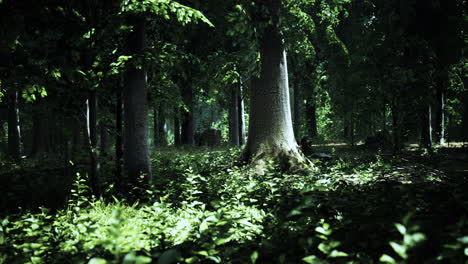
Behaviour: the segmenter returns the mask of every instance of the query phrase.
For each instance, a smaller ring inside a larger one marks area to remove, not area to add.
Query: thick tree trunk
[[[421,107],[420,118],[421,126],[420,124],[421,129],[420,140],[420,147],[426,148],[430,149],[432,146],[432,141],[431,110],[431,105],[428,103],[422,103],[425,104]]]
[[[230,89],[231,95],[230,93],[229,114],[229,135],[230,143],[235,146],[236,146],[240,145],[239,130],[239,117],[238,94],[238,90],[239,88],[233,85]]]
[[[185,145],[194,145],[194,131],[193,112],[194,108],[193,95],[193,90],[190,83],[183,87],[183,99],[186,106],[188,110],[182,109],[182,124],[181,139],[181,143]]]
[[[8,94],[8,155],[11,159],[16,160],[20,160],[21,156],[20,133],[19,113],[18,102],[18,92],[12,92]]]
[[[260,42],[261,62],[261,69],[260,78],[254,81],[251,88],[251,99],[249,133],[247,145],[244,151],[243,159],[253,164],[259,173],[263,173],[266,160],[273,160],[279,163],[283,169],[288,169],[303,168],[307,161],[298,148],[294,135],[290,107],[287,64],[286,59],[286,55],[279,23],[281,1],[277,0],[268,2],[267,8],[269,9],[273,23],[264,29]]]
[[[118,190],[121,190],[122,184],[122,170],[123,148],[123,126],[122,113],[123,109],[122,102],[122,91],[118,90],[116,97],[115,120],[116,124],[115,139],[115,176],[116,186]]]
[[[180,115],[179,107],[175,107],[174,110],[174,144],[177,145],[181,145],[181,139],[180,124],[180,120],[179,113]]]
[[[100,174],[100,170],[99,153],[97,149],[98,143],[98,135],[97,126],[98,128],[97,119],[97,100],[96,91],[92,89],[89,93],[86,108],[87,108],[86,115],[86,131],[87,135],[88,151],[90,158],[90,181],[93,194],[97,197],[101,197]]]
[[[241,80],[240,83],[238,97],[238,108],[239,136],[239,143],[240,145],[244,145],[246,143],[245,126],[244,108],[243,91],[243,85]]]
[[[145,174],[148,182],[151,182],[152,176],[150,162],[150,147],[148,141],[148,108],[147,95],[146,74],[143,68],[131,67],[126,70],[124,89],[125,137],[125,148],[124,157],[125,168],[131,180],[136,181],[141,174]],[[129,17],[129,21],[133,28],[133,32],[130,33],[126,41],[127,51],[129,55],[136,55],[142,52],[144,48],[145,32],[145,17],[134,15]]]

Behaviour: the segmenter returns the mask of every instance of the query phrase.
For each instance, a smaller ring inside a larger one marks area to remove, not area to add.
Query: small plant
[[[422,233],[416,231],[420,228],[418,226],[414,226],[407,228],[410,216],[409,215],[403,219],[403,224],[397,223],[396,222],[395,226],[399,233],[403,236],[403,240],[398,242],[393,241],[389,242],[390,245],[394,251],[399,257],[399,259],[396,259],[390,255],[384,254],[379,259],[381,263],[396,264],[402,264],[406,263],[409,257],[408,252],[414,248],[426,239],[425,235]]]
[[[346,257],[349,255],[342,251],[338,250],[338,248],[341,244],[341,242],[330,239],[330,237],[333,231],[330,226],[330,224],[326,223],[324,219],[321,219],[318,226],[315,228],[316,236],[320,241],[320,242],[317,248],[325,255],[325,258],[321,258],[315,255],[310,255],[303,258],[303,261],[310,264],[320,264],[335,263],[335,261],[330,262],[327,260],[332,260],[337,258]]]

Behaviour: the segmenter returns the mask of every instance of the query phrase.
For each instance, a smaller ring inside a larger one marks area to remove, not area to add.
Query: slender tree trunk
[[[240,145],[239,134],[239,122],[238,118],[239,118],[238,96],[238,92],[239,88],[235,86],[231,86],[230,91],[231,92],[230,97],[231,99],[229,105],[229,133],[230,143],[235,146],[236,146]]]
[[[180,120],[179,113],[180,115],[179,107],[175,107],[174,110],[174,144],[177,145],[181,145],[181,137],[180,124]]]
[[[468,94],[466,94],[464,100],[464,107],[462,119],[462,141],[467,144],[468,140]]]
[[[393,150],[395,154],[401,152],[402,148],[401,139],[401,124],[399,114],[398,100],[396,95],[394,95],[392,99],[391,111],[392,117],[392,126],[393,134],[392,132],[393,140]]]
[[[301,100],[301,92],[299,78],[299,74],[297,71],[294,77],[294,83],[293,87],[294,91],[294,106],[293,117],[294,115],[293,121],[295,137],[299,140],[301,137]]]
[[[21,156],[20,133],[19,110],[18,105],[18,92],[10,92],[8,95],[8,155],[11,159],[16,160],[20,160]]]
[[[239,88],[238,100],[238,112],[239,132],[239,143],[240,145],[244,145],[246,143],[245,126],[244,108],[243,89],[243,85],[241,80]]]
[[[183,110],[182,117],[181,143],[185,145],[194,145],[194,132],[193,111],[194,107],[193,96],[193,90],[190,83],[189,83],[183,87],[183,99],[186,106],[188,110]]]
[[[71,120],[71,124],[69,126],[72,132],[71,146],[71,150],[72,156],[76,156],[74,155],[77,154],[80,149],[81,143],[81,135],[80,131],[81,131],[80,125],[81,121],[81,116],[75,119]]]
[[[154,107],[154,137],[155,145],[158,146],[166,146],[167,144],[167,134],[165,116],[164,114],[162,105],[158,105],[160,106]]]
[[[124,94],[125,122],[125,156],[124,161],[126,170],[130,179],[136,181],[141,174],[145,174],[148,182],[152,182],[152,176],[150,162],[150,147],[148,141],[148,110],[146,76],[145,70],[141,67],[131,67],[127,69],[125,76]],[[140,54],[143,50],[145,45],[145,17],[132,14],[129,18],[130,25],[133,25],[133,32],[130,33],[126,41],[127,51],[130,55]]]
[[[102,156],[107,156],[108,154],[108,130],[106,125],[101,122],[100,123],[100,150],[102,154]]]
[[[261,68],[260,78],[253,81],[251,89],[251,99],[249,133],[247,145],[243,154],[243,159],[251,163],[253,163],[259,173],[263,173],[266,160],[271,159],[275,160],[285,169],[302,168],[307,162],[297,145],[294,135],[291,116],[286,55],[279,23],[281,4],[280,0],[265,2],[265,7],[269,9],[273,23],[266,27],[262,33],[260,42]]]
[[[421,127],[420,144],[421,147],[430,149],[432,146],[432,136],[431,115],[431,108],[430,104],[424,102],[422,108],[421,106],[420,119],[421,124],[420,127]]]
[[[306,107],[307,119],[307,128],[309,136],[313,138],[318,136],[317,128],[316,109],[315,95],[311,92],[307,99]]]
[[[444,112],[445,104],[445,95],[443,89],[442,84],[439,84],[439,87],[437,88],[436,97],[436,101],[434,109],[435,118],[434,119],[434,141],[441,145],[445,144],[445,126],[444,128],[445,118]]]
[[[123,126],[122,113],[123,109],[122,102],[122,91],[118,90],[116,97],[115,120],[116,124],[115,141],[115,155],[116,159],[115,166],[115,174],[116,186],[118,190],[121,190],[122,184],[122,170],[123,148]]]
[[[88,146],[88,151],[90,158],[90,178],[91,186],[93,193],[96,197],[101,197],[100,174],[100,170],[99,153],[97,149],[98,144],[97,129],[98,126],[97,121],[97,98],[96,91],[92,89],[89,93],[87,102],[86,121],[86,127]]]

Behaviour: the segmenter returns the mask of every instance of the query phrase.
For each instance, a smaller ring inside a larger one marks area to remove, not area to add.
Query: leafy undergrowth
[[[369,153],[339,153],[329,160],[314,160],[315,167],[308,175],[284,174],[274,164],[270,164],[264,175],[255,175],[246,167],[235,165],[240,150],[206,152],[168,151],[156,153],[152,160],[155,183],[153,187],[138,187],[122,192],[107,185],[107,193],[102,201],[91,197],[85,178],[77,174],[66,207],[59,210],[52,210],[42,207],[7,215],[1,220],[0,235],[0,263],[162,263],[420,263],[467,263],[468,247],[468,200],[466,176],[434,168],[434,160],[441,159],[412,154],[399,158]]]

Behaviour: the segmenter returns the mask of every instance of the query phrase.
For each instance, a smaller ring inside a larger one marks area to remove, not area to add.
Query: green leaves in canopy
[[[197,22],[200,20],[205,23],[211,26],[214,26],[201,12],[197,10],[181,4],[177,2],[170,0],[145,0],[141,1],[137,0],[124,0],[121,5],[121,11],[124,13],[140,13],[145,12],[152,13],[159,16],[162,16],[166,19],[170,19],[170,14],[175,15],[177,20],[184,25],[185,25],[191,22]]]

